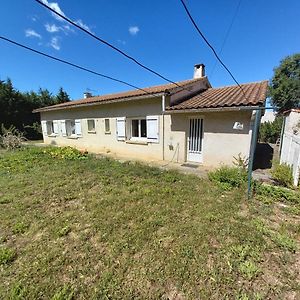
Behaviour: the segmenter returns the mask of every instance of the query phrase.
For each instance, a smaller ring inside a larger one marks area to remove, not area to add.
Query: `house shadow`
[[[274,154],[274,150],[272,146],[270,144],[266,143],[257,143],[256,149],[255,152],[253,166],[253,170],[262,169],[270,169],[272,166],[272,162]]]

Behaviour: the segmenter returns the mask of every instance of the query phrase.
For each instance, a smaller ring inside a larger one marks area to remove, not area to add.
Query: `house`
[[[293,174],[294,181],[294,185],[297,186],[299,182],[300,166],[300,109],[291,109],[291,110],[284,112],[284,120],[283,125],[282,140],[280,150],[280,163],[285,163],[291,166]]]
[[[146,160],[162,160],[182,163],[187,162],[200,163],[207,166],[217,166],[221,164],[232,164],[233,157],[240,154],[245,157],[249,156],[253,125],[257,107],[263,106],[266,98],[267,81],[243,84],[241,89],[237,86],[230,86],[218,88],[212,88],[205,74],[205,68],[203,64],[194,66],[194,78],[175,84],[166,84],[137,90],[100,96],[92,96],[87,93],[83,99],[41,108],[33,112],[40,112],[44,143],[62,146],[70,146],[98,153],[111,153],[124,157]]]

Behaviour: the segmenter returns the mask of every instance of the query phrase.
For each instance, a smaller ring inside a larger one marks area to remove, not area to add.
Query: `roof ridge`
[[[269,80],[263,80],[259,81],[256,81],[252,82],[242,83],[239,85],[244,86],[252,84],[261,84],[267,82],[269,82]],[[215,87],[210,88],[207,90],[214,89],[221,89],[234,87],[238,87],[238,85],[234,84],[236,85],[230,85]]]

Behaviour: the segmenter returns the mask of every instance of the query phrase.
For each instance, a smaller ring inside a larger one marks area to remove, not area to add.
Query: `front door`
[[[203,129],[203,119],[199,118],[191,118],[189,121],[189,134],[187,142],[188,149],[187,150],[187,160],[193,162],[201,162],[203,161],[202,152]]]

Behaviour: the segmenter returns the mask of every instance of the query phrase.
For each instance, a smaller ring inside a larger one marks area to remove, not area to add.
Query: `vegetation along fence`
[[[292,168],[292,169],[294,181],[294,185],[297,186],[299,182],[300,162],[300,137],[293,134],[287,133],[286,132],[283,136],[281,153],[280,158],[280,163],[285,163],[293,167]]]

